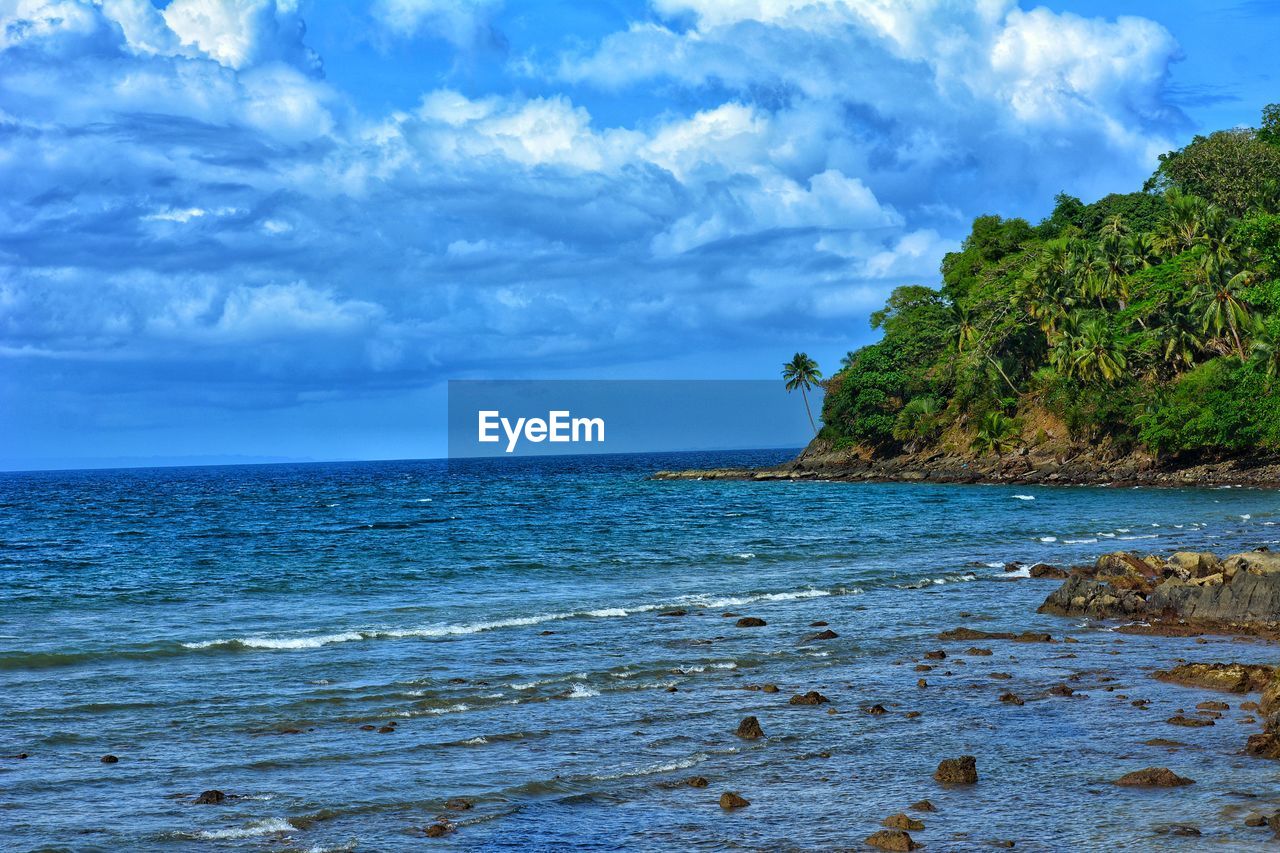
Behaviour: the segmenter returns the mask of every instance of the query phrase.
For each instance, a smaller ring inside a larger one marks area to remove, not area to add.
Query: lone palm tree
[[[783,364],[782,375],[786,383],[788,393],[797,389],[801,391],[808,417],[815,434],[818,432],[811,411],[807,397],[807,392],[815,384],[820,384],[822,375],[816,362],[805,353],[796,353],[791,361]]]

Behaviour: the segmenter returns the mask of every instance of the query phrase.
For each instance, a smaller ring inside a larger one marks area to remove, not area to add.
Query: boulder
[[[1043,563],[1038,563],[1030,567],[1029,572],[1030,578],[1060,579],[1064,579],[1068,577],[1069,573],[1064,569],[1060,567]]]
[[[735,623],[737,627],[762,627],[767,625],[766,621],[757,617],[742,617]]]
[[[119,758],[117,756],[110,754],[101,756],[100,762],[106,764],[114,764],[119,762]]]
[[[883,826],[893,829],[918,831],[925,829],[925,824],[919,819],[912,818],[904,813],[897,813],[886,818],[882,823]]]
[[[1167,569],[1184,580],[1204,576],[1221,570],[1222,564],[1214,554],[1206,552],[1176,552],[1168,558],[1166,565]]]
[[[1195,718],[1190,718],[1179,714],[1165,720],[1167,723],[1189,728],[1213,726],[1215,722],[1211,719]]]
[[[939,765],[933,777],[938,782],[945,784],[973,784],[977,782],[976,758],[970,755],[955,758],[944,759]]]
[[[839,637],[838,633],[829,629],[807,635],[802,641],[804,643],[834,639]]]
[[[424,833],[427,837],[434,838],[442,837],[452,832],[454,828],[452,824],[444,821],[439,821],[428,826],[424,829]]]
[[[221,790],[212,789],[205,791],[198,795],[194,802],[196,804],[221,804],[228,798]]]
[[[726,792],[721,794],[719,801],[720,807],[725,810],[733,810],[745,807],[750,805],[749,801],[736,792]]]
[[[1021,706],[1025,704],[1024,700],[1023,700],[1015,694],[1011,692],[1007,692],[999,697],[1001,702],[1018,706]]]
[[[460,797],[456,797],[445,800],[444,807],[454,811],[465,811],[473,808],[473,802],[467,799]]]
[[[936,812],[938,808],[927,799],[925,799],[912,804],[909,808],[914,811],[931,812]]]
[[[705,777],[699,776],[693,776],[684,781],[688,787],[697,788],[708,788],[709,782]]]
[[[1178,787],[1194,784],[1194,780],[1179,776],[1168,768],[1160,767],[1151,767],[1125,774],[1113,783],[1117,785],[1133,787]]]
[[[817,705],[830,702],[830,700],[818,691],[812,690],[804,694],[798,694],[791,697],[789,701],[789,705]]]
[[[916,844],[908,833],[902,830],[891,829],[877,831],[865,839],[866,844],[879,849],[889,851],[910,851],[918,849],[920,845]]]
[[[748,716],[741,721],[735,732],[738,737],[749,740],[758,739],[764,737],[764,733],[758,719],[754,716]]]

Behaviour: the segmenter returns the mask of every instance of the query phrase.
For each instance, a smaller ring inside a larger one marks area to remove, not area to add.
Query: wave
[[[1058,541],[1056,536],[1043,536],[1039,537],[1039,541],[1043,543],[1052,543]]]
[[[201,831],[193,833],[193,837],[204,840],[227,840],[242,839],[274,834],[293,832],[296,828],[286,820],[279,818],[274,818],[256,822],[244,827]]]
[[[1098,538],[1083,538],[1081,539],[1066,539],[1062,540],[1062,544],[1093,544],[1098,542]]]
[[[566,695],[566,698],[588,698],[600,695],[599,691],[588,687],[580,683],[575,683]]]
[[[1011,496],[1015,499],[1025,501],[1032,501],[1036,500],[1035,496],[1018,494]]]

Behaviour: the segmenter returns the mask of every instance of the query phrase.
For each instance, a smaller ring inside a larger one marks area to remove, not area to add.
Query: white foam
[[[432,716],[463,712],[469,710],[470,706],[464,703],[458,703],[453,705],[436,708],[400,712],[396,715],[403,718],[411,718],[421,716]]]
[[[279,833],[293,832],[295,828],[285,820],[280,818],[274,818],[251,824],[245,827],[203,831],[195,833],[195,837],[207,840],[221,840],[240,839]]]
[[[462,743],[469,745],[484,745],[490,742],[482,736],[478,736],[465,741]]]
[[[1117,537],[1120,539],[1130,541],[1134,540],[1155,539],[1160,538],[1158,534],[1145,534],[1143,535],[1134,535]]]
[[[1090,544],[1095,543],[1099,540],[1096,538],[1085,538],[1081,539],[1069,539],[1063,540],[1063,544]]]
[[[1241,514],[1240,517],[1243,520],[1249,520],[1253,517],[1252,516],[1251,514]]]
[[[1030,578],[1030,566],[1025,566],[1012,572],[1007,573],[1005,577],[1026,578]]]
[[[360,632],[349,631],[341,633],[306,637],[251,637],[213,640],[193,643],[182,643],[186,648],[199,649],[222,645],[237,645],[248,648],[265,649],[303,649],[316,648],[333,643],[339,643],[365,639],[366,635]]]
[[[1028,495],[1023,495],[1020,494],[1011,496],[1015,499],[1026,501],[1033,501],[1037,499],[1034,496]]]
[[[733,555],[737,558],[745,560],[754,559],[756,556],[756,554],[751,552],[744,552]]]
[[[582,684],[575,683],[566,698],[587,698],[601,695],[599,691],[589,688]]]
[[[1046,543],[1052,543],[1057,541],[1057,537],[1053,536],[1043,536],[1039,538],[1039,542]]]

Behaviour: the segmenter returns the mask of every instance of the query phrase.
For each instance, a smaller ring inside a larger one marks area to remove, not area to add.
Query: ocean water
[[[1280,653],[1262,641],[1124,636],[1110,626],[1035,614],[1055,582],[1008,576],[1004,561],[1082,562],[1108,550],[1238,549],[1280,541],[1280,499],[1251,489],[1180,490],[821,483],[654,482],[646,475],[661,468],[772,463],[791,454],[760,452],[560,459],[260,466],[0,475],[0,848],[18,850],[179,850],[620,849],[826,849],[859,846],[883,818],[925,797],[938,807],[914,838],[936,850],[989,850],[991,841],[1016,840],[1017,849],[1252,849],[1271,832],[1242,826],[1247,811],[1280,808],[1280,764],[1244,757],[1241,698],[1159,683],[1150,672],[1183,659],[1276,662]],[[936,633],[960,625],[992,630],[1043,630],[1078,643],[940,642]],[[1198,783],[1169,791],[1128,790],[1109,784],[1123,771],[1164,764]],[[930,778],[940,758],[975,754],[981,781],[971,788],[944,789]],[[1163,722],[1178,710],[1223,697],[1234,706],[1212,727],[1186,730]],[[733,732],[745,715],[757,715],[768,737],[743,742]],[[739,791],[752,805],[727,813],[716,803],[722,791]],[[831,704],[790,707],[788,697],[817,688]],[[766,627],[739,629],[725,612],[765,618]],[[948,651],[929,673],[914,670],[926,650]],[[192,803],[207,788],[232,795],[221,806]],[[454,831],[427,839],[422,829],[445,816]],[[824,620],[839,638],[805,642]],[[1008,689],[1027,700],[1018,707],[997,700]],[[694,773],[710,780],[701,790],[680,783]],[[1178,748],[1144,745],[1157,736],[1182,742]],[[1085,696],[1048,695],[1061,682]],[[445,807],[456,796],[472,801],[468,811]],[[776,683],[778,694],[745,688]]]

